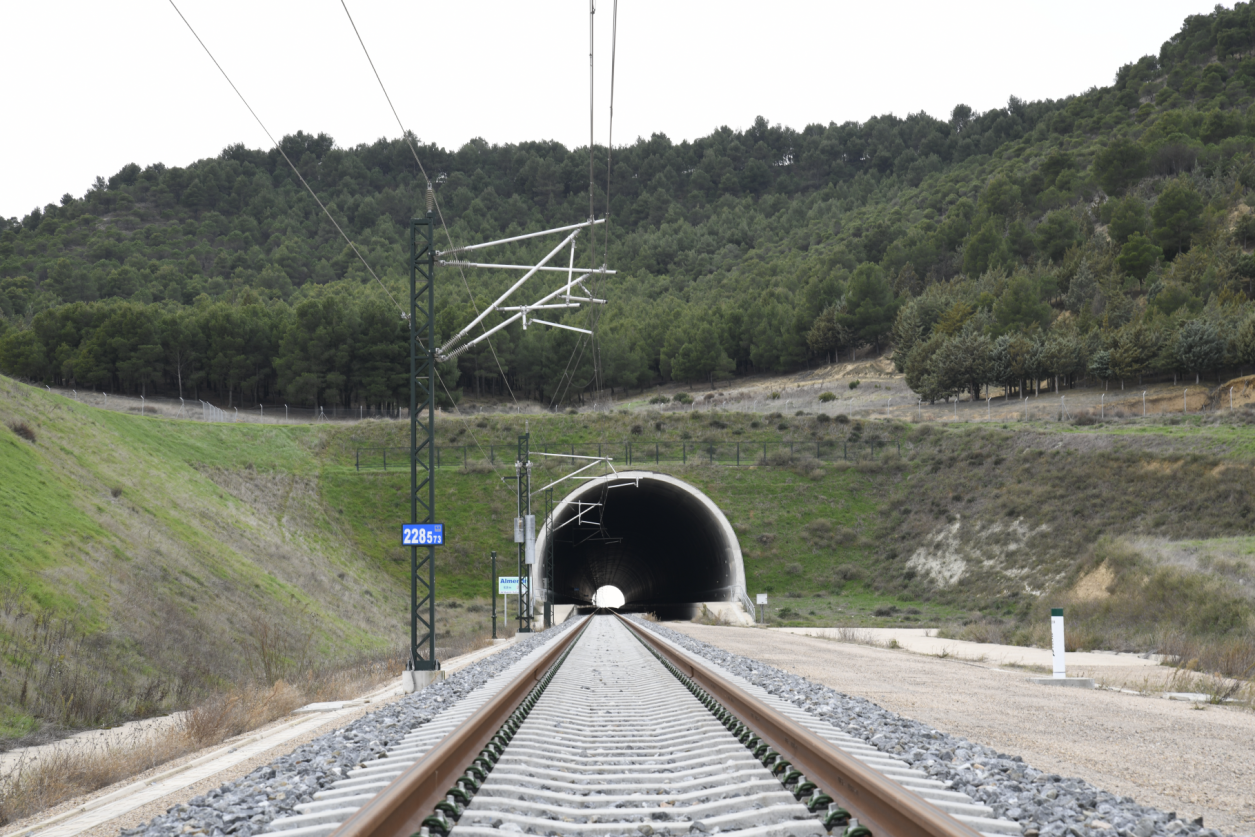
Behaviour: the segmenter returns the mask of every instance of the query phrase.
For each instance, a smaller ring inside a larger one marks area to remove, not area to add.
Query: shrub
[[[834,419],[837,423],[842,424],[848,424],[850,420],[847,414],[838,414]]]
[[[758,429],[762,426],[761,422],[755,420],[750,422],[750,427],[753,429]]]
[[[831,422],[832,420],[831,416],[822,413],[816,416],[816,422],[820,424],[825,424]]]
[[[654,424],[654,429],[658,432],[662,432],[664,428],[664,425],[662,421],[656,421]]]
[[[805,412],[803,410],[799,410],[795,412],[795,417],[805,416]]]
[[[784,570],[785,574],[791,576],[797,576],[801,574],[803,569],[801,563],[789,563]],[[800,594],[789,593],[788,596],[791,598],[799,597]]]
[[[668,404],[671,400],[668,396],[660,394],[654,396],[650,398],[648,403],[653,404]]]
[[[1098,424],[1098,419],[1092,413],[1087,411],[1078,413],[1073,420],[1073,424],[1077,426],[1086,426]]]
[[[781,421],[776,428],[779,431],[784,431],[789,429],[789,425],[785,422]]]
[[[116,486],[111,489],[110,493],[113,498],[119,498],[123,493],[123,488],[120,486]]]
[[[836,399],[835,394],[830,391],[824,391],[818,396],[818,400],[825,403],[830,402]]]
[[[896,606],[892,605],[887,606],[882,606],[878,607],[873,611],[873,615],[877,617],[889,617],[895,615],[899,610]]]
[[[638,424],[631,425],[630,431],[632,435],[641,435],[643,431],[642,425]]]
[[[717,419],[713,419],[709,422],[709,426],[714,429],[727,429],[727,424]]]
[[[849,383],[848,388],[852,390],[858,388],[860,384],[859,380],[855,379]]]
[[[833,570],[833,575],[835,579],[842,581],[858,581],[864,579],[864,572],[862,568],[853,564],[844,564],[837,567]]]
[[[693,402],[692,396],[687,393],[681,392],[673,396],[672,400],[677,403],[684,404],[689,404]]]
[[[776,391],[772,391],[768,397],[772,400],[778,400],[780,397],[780,392]]]
[[[10,430],[20,437],[33,443],[36,443],[36,435],[29,425],[21,421],[13,421],[8,424]]]

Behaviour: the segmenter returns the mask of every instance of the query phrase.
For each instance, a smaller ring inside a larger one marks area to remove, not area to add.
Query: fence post
[[[766,465],[767,463],[767,444],[765,441],[763,444],[763,464]]]
[[[687,449],[687,443],[682,441],[682,464],[686,464],[687,460],[687,455],[686,457]]]
[[[660,461],[659,456],[659,445],[656,441],[655,448],[655,464],[658,465]]]
[[[843,459],[847,461],[849,460],[848,453],[848,441],[843,441]]]
[[[383,460],[383,468],[386,472],[387,469],[386,452],[387,449],[386,446],[382,448]]]
[[[710,464],[714,465],[715,459],[715,454],[716,446],[712,443],[709,448]]]
[[[630,467],[631,463],[631,454],[632,456],[631,442],[627,441],[625,444],[626,450],[626,455],[627,463]]]
[[[739,442],[736,445],[736,465],[738,466],[740,465],[740,461]]]
[[[355,467],[356,471],[360,472],[360,448],[355,450]]]

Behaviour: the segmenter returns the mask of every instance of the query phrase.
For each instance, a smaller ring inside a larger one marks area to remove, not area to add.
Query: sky
[[[1215,0],[1112,0],[871,2],[620,0],[617,17],[613,144],[620,145],[661,132],[677,142],[702,136],[721,126],[747,128],[758,115],[793,128],[923,111],[942,119],[961,101],[980,111],[1003,106],[1012,94],[1026,100],[1059,98],[1111,83],[1119,66],[1157,51],[1188,15],[1210,12]],[[169,0],[66,0],[56,3],[5,1],[0,4],[0,78],[7,79],[0,108],[0,217],[19,217],[66,194],[82,196],[97,176],[109,177],[127,163],[186,165],[236,143],[269,148],[267,137],[196,41]],[[477,135],[495,144],[551,138],[573,148],[589,142],[589,8],[587,0],[462,0],[443,3],[345,0],[404,124],[424,141],[455,149]],[[300,130],[329,133],[342,148],[401,134],[338,0],[174,0],[275,138]],[[597,144],[607,143],[613,0],[596,0],[594,130]]]

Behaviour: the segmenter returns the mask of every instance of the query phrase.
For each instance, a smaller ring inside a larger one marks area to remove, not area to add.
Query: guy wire
[[[405,312],[358,250],[356,246],[343,230],[309,185],[283,149],[276,141],[259,117],[211,52],[173,0],[168,1],[180,17],[250,113],[317,204],[358,258],[366,269],[384,291],[404,317]]]

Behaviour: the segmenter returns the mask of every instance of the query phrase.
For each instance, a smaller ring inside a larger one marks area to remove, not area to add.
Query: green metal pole
[[[546,519],[547,533],[546,544],[547,548],[546,563],[548,571],[548,580],[545,605],[545,627],[554,627],[554,614],[553,609],[556,599],[554,584],[555,574],[553,562],[554,550],[553,514],[554,510],[553,503],[553,489],[549,487],[546,491]]]
[[[518,574],[520,587],[519,596],[518,633],[532,633],[532,608],[531,567],[525,563],[525,543],[518,543]],[[518,517],[525,520],[530,513],[530,470],[529,449],[530,433],[518,437],[518,450],[516,464],[518,475]]]
[[[433,244],[434,215],[433,196],[429,186],[426,217],[412,219],[410,227],[410,397],[411,451],[410,520],[412,524],[435,523],[434,422],[435,377],[434,276],[435,254]],[[423,547],[411,546],[410,669],[415,670],[436,670],[440,667],[435,655],[435,545]]]

